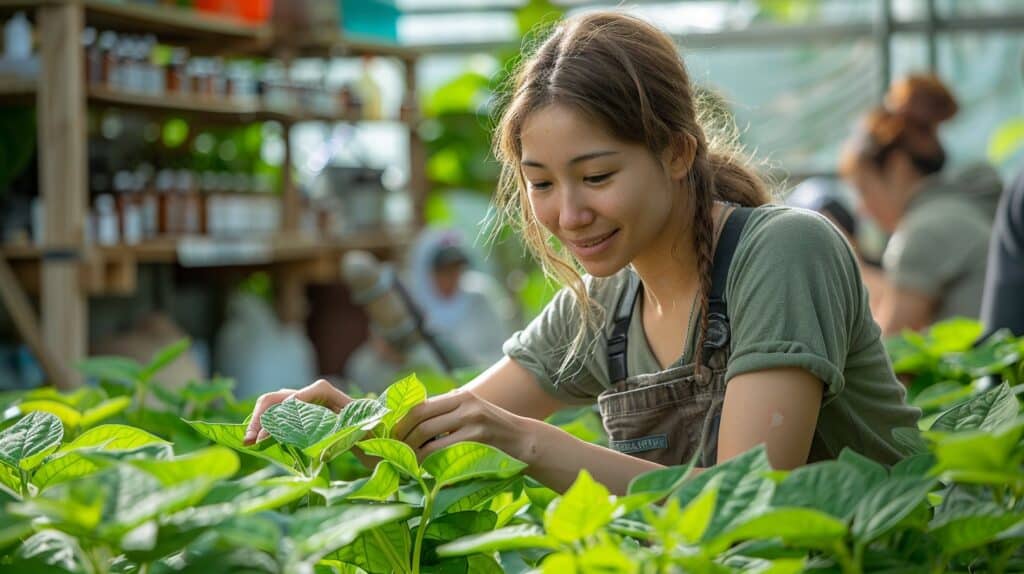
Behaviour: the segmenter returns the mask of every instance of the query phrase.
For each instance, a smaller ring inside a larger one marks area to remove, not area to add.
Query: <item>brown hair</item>
[[[582,278],[570,258],[553,250],[549,235],[532,214],[520,165],[522,153],[520,131],[530,113],[555,103],[569,106],[596,120],[619,140],[642,144],[658,155],[682,137],[696,152],[686,180],[694,203],[694,233],[701,290],[701,324],[695,359],[700,364],[702,343],[707,326],[707,311],[713,248],[712,203],[716,198],[746,206],[759,206],[771,200],[766,185],[738,153],[708,142],[696,111],[694,91],[681,57],[670,38],[651,25],[633,17],[613,12],[596,12],[562,21],[515,73],[495,135],[494,150],[503,168],[497,201],[505,218],[517,229],[548,275],[570,288],[583,315],[585,324],[578,334],[562,367],[583,347],[586,326],[598,322]]]
[[[886,96],[884,104],[869,112],[865,117],[859,130],[850,140],[841,160],[840,170],[844,175],[851,173],[860,163],[867,162],[879,168],[883,167],[891,153],[898,149],[907,154],[913,164],[921,173],[928,175],[940,171],[945,163],[946,155],[938,136],[938,125],[956,115],[959,108],[954,96],[938,77],[931,75],[910,75],[892,86]]]

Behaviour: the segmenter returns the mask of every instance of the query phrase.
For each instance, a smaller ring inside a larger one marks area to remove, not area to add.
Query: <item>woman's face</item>
[[[659,242],[677,227],[668,225],[675,213],[675,203],[680,194],[662,163],[646,146],[620,141],[609,134],[602,125],[570,107],[554,104],[531,113],[525,121],[520,135],[522,146],[522,169],[533,214],[542,225],[569,249],[589,274],[600,278],[612,275]]]
[[[865,162],[861,162],[851,172],[847,178],[850,184],[856,189],[858,194],[860,211],[872,219],[886,232],[891,233],[895,230],[900,220],[902,213],[898,202],[894,201],[895,195],[885,171]]]

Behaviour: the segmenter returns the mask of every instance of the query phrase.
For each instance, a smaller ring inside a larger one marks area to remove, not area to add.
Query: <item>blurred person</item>
[[[811,210],[822,214],[838,228],[856,250],[858,225],[855,211],[849,197],[843,193],[839,182],[832,178],[824,177],[811,177],[798,184],[786,198],[785,205]]]
[[[452,230],[426,229],[415,241],[410,254],[408,268],[402,278],[402,284],[422,318],[424,330],[437,340],[454,367],[481,367],[491,364],[502,356],[502,345],[513,329],[514,309],[509,297],[495,279],[486,273],[473,269],[469,254],[459,235]],[[378,334],[372,334],[370,341],[357,349],[346,365],[346,378],[364,390],[381,391],[405,372],[414,368],[442,369],[442,364],[429,349],[417,347],[403,353]]]
[[[996,216],[988,256],[988,264],[982,308],[982,320],[988,333],[1004,328],[1011,330],[1016,336],[1024,336],[1024,169],[1003,195]]]
[[[783,470],[837,457],[846,447],[887,465],[903,458],[891,432],[898,427],[915,428],[921,411],[908,405],[865,301],[867,296],[848,242],[822,215],[773,204],[767,187],[738,152],[710,145],[695,108],[693,88],[678,49],[669,36],[642,20],[617,12],[595,12],[569,18],[520,62],[495,135],[495,150],[504,170],[497,205],[545,268],[565,286],[537,317],[504,344],[505,357],[461,389],[433,397],[414,407],[392,431],[421,458],[467,439],[485,443],[525,462],[527,474],[554,490],[565,491],[584,468],[617,495],[639,474],[696,459],[700,472],[762,444],[772,467]],[[292,397],[341,409],[352,400],[325,381],[264,395],[257,403],[245,438],[248,444],[267,436],[259,417],[270,406]],[[596,405],[610,439],[607,447],[586,442],[543,420],[570,405]]]
[[[893,335],[904,329],[922,329],[936,322],[958,316],[979,318],[991,224],[1002,187],[998,173],[990,165],[978,163],[959,170],[944,169],[947,157],[938,135],[938,125],[956,115],[959,106],[949,89],[934,75],[911,75],[893,85],[882,105],[868,113],[846,144],[841,160],[840,173],[858,191],[861,208],[891,237],[883,253],[881,273],[865,266],[862,270],[869,285],[878,285],[876,316],[884,335]]]

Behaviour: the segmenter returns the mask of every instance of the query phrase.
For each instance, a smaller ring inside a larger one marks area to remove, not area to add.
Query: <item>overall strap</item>
[[[716,245],[711,274],[711,290],[708,301],[708,329],[704,342],[704,351],[709,352],[723,348],[729,343],[730,335],[727,304],[724,298],[729,269],[743,229],[754,208],[748,207],[737,207],[730,214],[724,224]]]
[[[633,309],[641,288],[641,284],[637,275],[631,272],[629,276],[628,284],[621,294],[616,309],[611,336],[608,340],[607,353],[607,364],[610,380],[613,385],[627,378],[627,337]]]

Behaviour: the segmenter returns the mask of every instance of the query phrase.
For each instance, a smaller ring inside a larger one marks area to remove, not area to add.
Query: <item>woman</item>
[[[488,443],[529,464],[528,474],[557,491],[568,487],[583,467],[615,493],[623,493],[633,476],[667,465],[682,464],[698,453],[705,468],[764,443],[772,466],[784,469],[835,456],[846,445],[887,464],[900,457],[891,442],[891,428],[914,425],[920,412],[907,406],[872,321],[853,255],[838,231],[820,216],[805,211],[765,205],[769,198],[763,183],[734,156],[712,151],[697,120],[687,73],[670,38],[640,20],[611,12],[570,18],[522,65],[496,135],[496,152],[504,167],[502,206],[545,267],[567,284],[535,321],[504,344],[506,356],[463,389],[427,400],[408,414],[395,433],[423,456],[462,440]],[[541,420],[563,407],[598,402],[614,449],[586,443]],[[261,397],[252,421],[269,406],[291,396],[341,407],[349,400],[322,381],[297,392],[284,390]],[[728,237],[735,248],[727,275],[717,261],[716,234]],[[552,236],[590,276],[581,279],[570,260],[552,251]],[[257,421],[249,430],[249,442],[263,434]]]
[[[986,258],[992,218],[1002,187],[997,173],[988,165],[976,165],[958,172],[943,173],[946,155],[937,133],[938,126],[955,115],[959,107],[949,90],[934,76],[911,76],[892,86],[884,105],[869,113],[844,150],[840,172],[858,190],[863,208],[891,237],[883,255],[881,275],[865,268],[864,273],[878,299],[876,316],[885,336],[907,329],[920,329],[938,321],[957,316],[978,318],[984,282]]]

